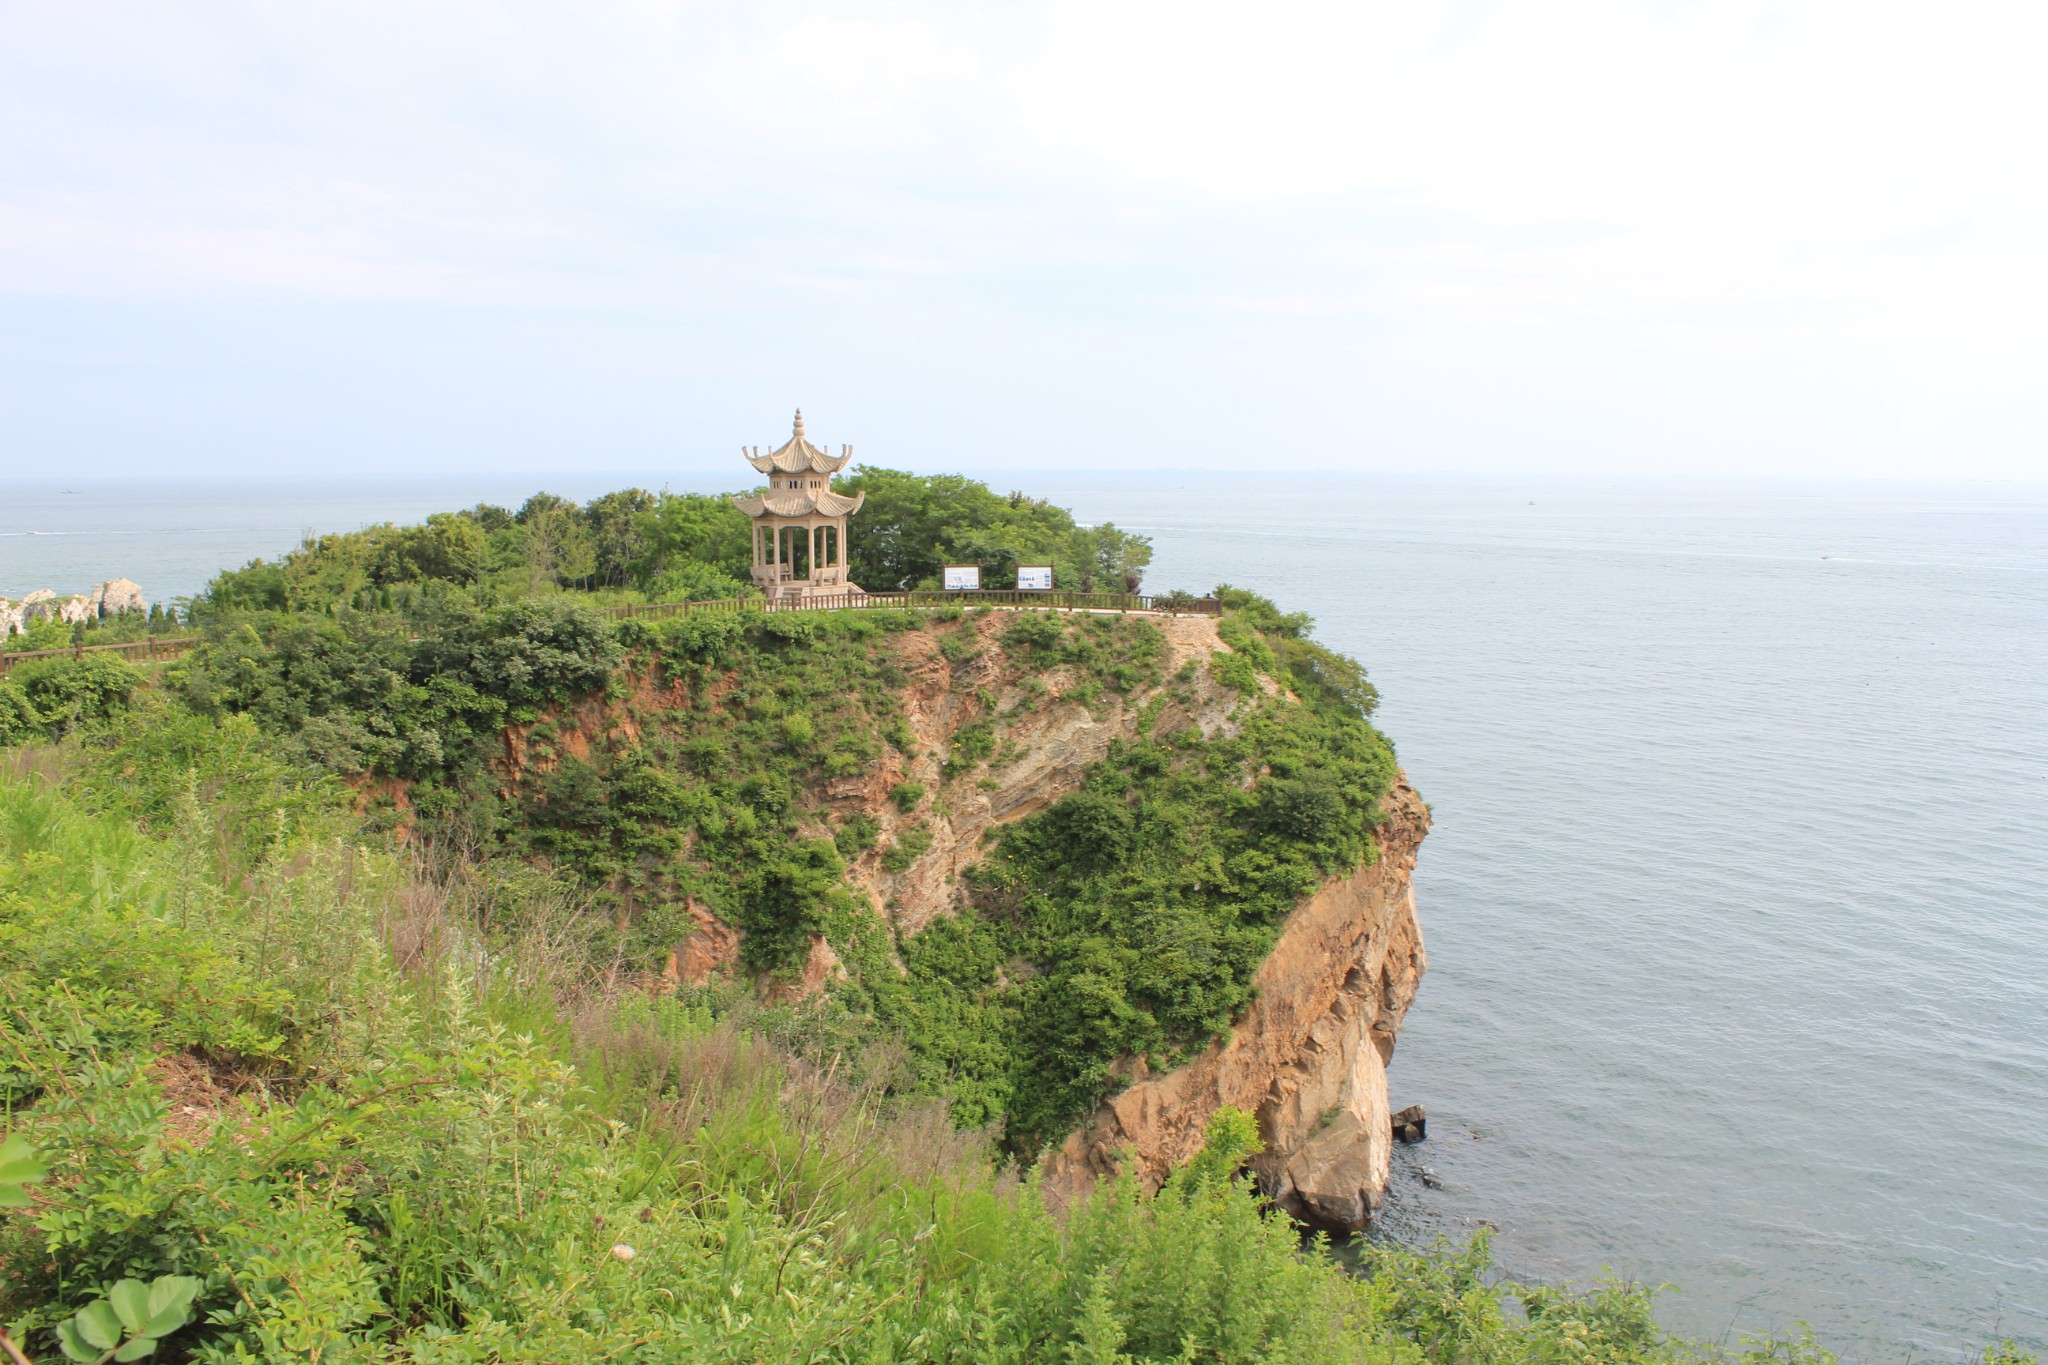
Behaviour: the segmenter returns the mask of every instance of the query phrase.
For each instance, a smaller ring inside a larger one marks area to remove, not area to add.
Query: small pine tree
[[[1176,1184],[1189,1191],[1215,1185],[1229,1179],[1264,1149],[1256,1119],[1247,1110],[1225,1105],[1216,1111],[1205,1128],[1204,1147],[1176,1174]]]
[[[1114,1303],[1112,1270],[1104,1266],[1093,1276],[1076,1325],[1075,1339],[1068,1345],[1066,1356],[1071,1365],[1131,1365],[1135,1358],[1121,1351],[1126,1336]]]

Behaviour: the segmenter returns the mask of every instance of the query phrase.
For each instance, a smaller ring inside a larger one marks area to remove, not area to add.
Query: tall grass
[[[1492,1278],[1481,1246],[1454,1254],[1373,1252],[1366,1275],[1346,1274],[1270,1215],[1232,1171],[1245,1155],[1243,1126],[1218,1128],[1212,1150],[1154,1197],[1118,1181],[1056,1215],[1031,1179],[998,1169],[983,1135],[958,1132],[936,1106],[891,1102],[873,1078],[887,1060],[794,1052],[775,1041],[796,1026],[733,995],[652,993],[590,962],[591,911],[545,878],[452,857],[428,863],[360,833],[346,807],[226,731],[150,742],[184,771],[125,775],[135,750],[17,749],[0,764],[0,1110],[50,1166],[24,1210],[0,1211],[0,1317],[33,1354],[56,1356],[53,1326],[120,1279],[182,1274],[202,1281],[197,1320],[163,1344],[168,1360],[1030,1362],[1653,1361],[1702,1355],[1659,1334],[1642,1290],[1608,1285],[1586,1294],[1518,1289]],[[1767,1342],[1744,1359],[1792,1359]]]

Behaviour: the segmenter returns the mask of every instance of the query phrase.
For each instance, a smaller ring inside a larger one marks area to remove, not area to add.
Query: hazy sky
[[[583,466],[739,474],[737,445],[779,442],[798,403],[816,436],[878,463],[922,469],[1155,467],[2048,476],[2048,8],[2036,3],[1280,3],[875,4],[0,2],[0,474],[533,470]]]

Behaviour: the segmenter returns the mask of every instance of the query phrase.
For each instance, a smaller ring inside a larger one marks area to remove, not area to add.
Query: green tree
[[[543,490],[528,497],[515,514],[514,520],[524,526],[536,518],[554,512],[567,512],[581,517],[581,509],[576,503],[564,497]]]
[[[515,524],[514,513],[499,505],[481,502],[464,511],[462,515],[477,523],[487,533],[495,533]]]
[[[643,542],[642,517],[656,505],[655,496],[643,489],[631,488],[612,492],[591,501],[584,509],[584,517],[592,539],[595,559],[595,582],[608,587],[622,586],[630,580],[634,563],[641,555]]]
[[[520,513],[520,523],[524,531],[524,557],[531,591],[553,584],[582,584],[588,580],[597,566],[596,549],[579,508],[572,505],[550,505],[535,509],[534,504],[542,495],[536,495]]]
[[[477,522],[462,514],[438,513],[429,516],[425,525],[392,529],[378,539],[370,576],[379,586],[433,580],[466,584],[475,582],[483,573],[489,548],[486,534]]]
[[[959,475],[918,475],[863,465],[844,484],[845,491],[867,493],[867,503],[849,526],[850,564],[855,581],[872,590],[887,591],[938,586],[943,565],[966,562],[983,568],[986,586],[1001,587],[1011,583],[1019,563],[1052,564],[1058,588],[1085,591],[1130,591],[1138,588],[1151,553],[1149,541],[1108,524],[1082,528],[1067,510],[1018,492],[1000,496],[986,485]]]
[[[652,589],[665,574],[681,572],[702,578],[706,569],[729,582],[745,583],[752,567],[751,530],[748,518],[724,496],[664,492],[647,508],[637,514],[638,551],[629,568],[634,582],[644,589]]]

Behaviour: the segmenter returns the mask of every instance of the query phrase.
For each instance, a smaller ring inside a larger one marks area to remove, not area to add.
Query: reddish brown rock
[[[1291,914],[1275,947],[1254,978],[1255,999],[1231,1034],[1172,1071],[1137,1078],[1043,1161],[1048,1187],[1057,1197],[1078,1195],[1097,1176],[1126,1165],[1151,1187],[1200,1149],[1206,1123],[1223,1106],[1254,1112],[1266,1146],[1253,1169],[1268,1196],[1305,1224],[1333,1230],[1360,1229],[1385,1196],[1392,1138],[1385,1072],[1401,1022],[1427,964],[1411,886],[1416,853],[1430,823],[1427,809],[1404,777],[1387,799],[1379,860],[1349,877],[1328,883]]]
[[[663,975],[672,984],[702,986],[715,974],[731,973],[738,961],[741,933],[692,899],[685,905],[692,919],[692,927],[685,939],[672,950]]]

